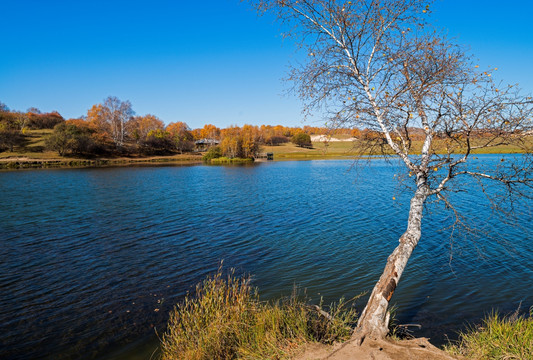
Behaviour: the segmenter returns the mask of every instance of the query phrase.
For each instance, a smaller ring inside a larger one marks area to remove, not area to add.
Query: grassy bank
[[[255,159],[249,158],[235,158],[221,157],[217,157],[219,158],[214,158],[209,160],[209,163],[214,165],[227,164],[246,164],[253,163]]]
[[[446,349],[450,354],[463,356],[469,359],[518,359],[522,360],[533,359],[533,307],[530,311],[529,316],[518,316],[517,313],[511,316],[503,317],[496,312],[487,317],[480,326],[471,328],[469,331],[462,333],[457,343],[446,346]]]
[[[173,164],[201,163],[202,160],[201,155],[191,154],[189,155],[158,156],[144,157],[125,157],[109,158],[87,159],[74,157],[62,158],[47,158],[43,159],[20,156],[13,156],[4,158],[0,158],[0,169],[26,169],[49,168],[70,168],[93,167],[118,166],[140,165]]]
[[[309,306],[306,302],[295,296],[275,302],[261,302],[256,290],[251,286],[248,278],[238,278],[230,274],[225,278],[220,271],[215,275],[208,278],[196,287],[195,296],[187,296],[185,300],[171,312],[167,330],[161,339],[162,359],[288,359],[304,344],[311,342],[331,343],[348,339],[351,333],[351,326],[355,321],[355,311],[344,302],[328,307],[328,314],[319,307]]]
[[[235,276],[231,272],[226,278],[220,271],[198,284],[194,295],[189,296],[171,312],[166,331],[161,338],[161,360],[178,359],[196,360],[205,359],[291,359],[304,345],[315,344],[328,344],[345,341],[349,339],[355,325],[357,316],[353,307],[343,301],[325,308],[310,305],[305,301],[295,296],[274,302],[261,302],[256,288],[251,287],[249,278]],[[470,359],[500,360],[505,359],[533,359],[533,309],[528,316],[517,316],[502,317],[495,313],[488,317],[481,326],[473,328],[462,334],[459,341],[447,345],[444,350],[453,356],[460,356]],[[393,336],[393,341],[400,340]]]

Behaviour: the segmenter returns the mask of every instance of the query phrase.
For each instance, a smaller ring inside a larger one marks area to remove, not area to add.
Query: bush
[[[312,147],[312,143],[311,140],[310,135],[309,135],[305,133],[298,133],[292,137],[291,142],[298,146],[303,147]]]
[[[141,149],[143,153],[149,155],[156,154],[160,155],[169,153],[174,149],[174,145],[170,133],[160,129],[156,129],[149,132],[145,139],[141,140]]]
[[[216,146],[210,148],[209,149],[205,155],[204,153],[203,160],[203,161],[208,163],[211,162],[212,159],[214,159],[222,157],[222,150],[220,147]]]
[[[225,280],[220,269],[218,273],[197,285],[195,297],[186,296],[184,302],[176,307],[170,314],[167,330],[161,339],[162,359],[236,359],[240,358],[259,359],[281,359],[290,357],[298,346],[308,342],[320,341],[326,343],[349,338],[352,330],[348,325],[355,323],[355,311],[351,308],[345,310],[345,302],[332,306],[329,315],[319,308],[310,306],[295,296],[272,303],[261,302],[256,289],[251,287],[249,278],[237,278],[232,271]]]
[[[65,121],[63,117],[59,113],[55,112],[41,114],[30,112],[28,114],[28,126],[32,129],[53,129],[56,125],[61,123]]]
[[[269,145],[274,146],[275,146],[290,142],[289,141],[289,139],[287,137],[283,136],[272,136],[266,141]]]
[[[94,143],[90,135],[90,130],[67,122],[61,122],[55,126],[52,134],[46,138],[46,147],[52,150],[58,151],[59,155],[63,156],[69,151],[74,154],[82,154],[91,153],[95,148]]]
[[[465,333],[461,333],[459,341],[455,344],[447,345],[446,350],[455,355],[463,356],[469,359],[533,359],[533,309],[532,307],[529,317],[523,316],[518,316],[517,312],[513,316],[507,317],[501,317],[498,313],[494,313],[484,320],[482,325],[477,328],[472,328]]]

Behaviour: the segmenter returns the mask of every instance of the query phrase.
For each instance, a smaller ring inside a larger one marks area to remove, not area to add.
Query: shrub
[[[275,146],[280,145],[284,143],[288,143],[289,141],[289,139],[285,136],[272,136],[265,142],[272,146]]]
[[[220,147],[216,146],[210,148],[209,149],[205,155],[204,153],[203,160],[204,161],[209,163],[212,159],[223,157],[222,156],[222,151]]]
[[[90,136],[90,130],[87,128],[81,127],[71,123],[61,122],[55,126],[52,134],[46,138],[46,147],[52,150],[58,151],[59,155],[63,156],[69,151],[74,154],[78,154],[91,153],[93,146],[93,141]]]
[[[148,155],[155,154],[165,154],[170,152],[174,147],[174,145],[170,133],[160,129],[149,131],[148,135],[141,142],[141,149],[143,153]]]
[[[63,117],[59,113],[55,112],[47,113],[43,114],[30,112],[28,114],[28,126],[32,129],[53,129],[56,125],[61,123],[65,121]]]
[[[303,147],[312,147],[312,143],[311,140],[310,135],[309,135],[305,133],[300,133],[296,134],[292,137],[291,142],[298,146]]]
[[[236,359],[240,358],[257,359],[281,359],[290,357],[298,346],[310,341],[321,341],[327,343],[348,338],[353,330],[347,325],[355,323],[355,311],[351,308],[345,309],[346,303],[342,301],[337,305],[332,305],[329,315],[318,307],[309,306],[295,295],[290,298],[271,303],[260,302],[256,289],[251,287],[249,278],[237,278],[232,271],[225,280],[220,269],[218,273],[197,285],[194,297],[189,296],[171,312],[166,333],[161,338],[162,359]]]

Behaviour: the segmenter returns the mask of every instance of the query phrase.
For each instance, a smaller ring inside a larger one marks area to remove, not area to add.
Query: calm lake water
[[[328,302],[370,291],[406,225],[408,199],[393,177],[395,166],[378,159],[358,171],[350,170],[352,161],[321,161],[264,163],[245,167],[186,166],[17,171],[0,173],[0,323],[1,329],[0,359],[149,358],[157,343],[156,332],[163,333],[169,310],[199,281],[217,269],[222,258],[226,267],[235,267],[238,273],[252,273],[263,300],[290,294],[297,283],[315,303],[322,297]],[[449,214],[439,206],[429,206],[424,222],[422,239],[410,261],[394,297],[400,323],[415,323],[423,325],[414,335],[431,337],[437,344],[454,335],[467,322],[477,322],[493,308],[508,312],[515,310],[521,302],[524,310],[533,304],[533,260],[530,204],[516,204],[520,213],[518,228],[499,223],[479,192],[457,194],[459,208],[482,229],[499,238],[499,242],[484,235],[455,240],[451,257],[449,231],[441,229],[449,222]],[[497,156],[484,156],[479,161],[498,161]]]

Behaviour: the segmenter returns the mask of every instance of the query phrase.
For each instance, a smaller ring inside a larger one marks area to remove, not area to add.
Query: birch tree
[[[517,86],[503,86],[492,81],[495,68],[481,70],[458,46],[449,41],[428,23],[431,0],[359,0],[347,1],[325,0],[266,0],[250,2],[260,11],[274,13],[287,30],[284,35],[292,37],[308,59],[292,69],[289,80],[293,81],[295,90],[305,102],[304,112],[326,114],[329,127],[344,127],[365,128],[377,135],[359,143],[358,150],[365,154],[379,154],[396,157],[403,166],[408,184],[412,190],[406,229],[399,239],[399,244],[390,255],[363,311],[353,335],[355,341],[360,344],[367,338],[383,338],[388,332],[388,306],[410,257],[421,238],[421,227],[425,204],[431,199],[443,203],[447,209],[456,210],[449,196],[454,184],[460,184],[468,177],[475,178],[487,197],[495,204],[492,191],[485,191],[487,185],[500,185],[509,196],[529,196],[533,178],[531,163],[532,105],[531,98],[522,96]],[[484,149],[503,145],[512,146],[524,155],[511,157],[496,165],[485,163],[472,165],[472,154]],[[455,212],[457,222],[462,221],[459,213]]]
[[[127,128],[126,123],[134,114],[131,103],[128,101],[122,101],[116,97],[110,96],[105,99],[102,108],[102,114],[103,118],[109,125],[111,137],[117,148],[122,147],[127,135]]]

